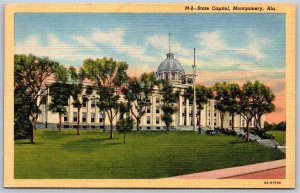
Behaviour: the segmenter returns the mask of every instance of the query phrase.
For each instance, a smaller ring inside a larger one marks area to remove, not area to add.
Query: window
[[[151,101],[150,96],[148,96],[147,99],[147,103],[150,103]]]
[[[159,114],[160,112],[160,107],[158,106],[156,106],[156,113]]]
[[[92,98],[91,101],[91,108],[95,108],[96,104],[95,98]]]
[[[82,107],[86,107],[87,105],[87,100],[86,96],[83,96],[82,101]]]
[[[214,122],[214,126],[218,125],[217,124],[217,120],[215,118]]]
[[[209,127],[211,125],[210,118],[208,121]]]
[[[156,103],[160,103],[160,97],[157,96],[156,99]]]
[[[147,130],[150,130],[151,128],[152,127],[147,127]]]
[[[99,123],[102,123],[103,122],[103,118],[101,113],[99,113]]]
[[[214,113],[214,117],[218,116],[217,115],[215,111]]]
[[[77,112],[73,112],[73,122],[77,122],[77,118],[78,118]]]
[[[159,124],[160,122],[160,116],[156,116],[156,124]]]
[[[249,123],[250,128],[252,125],[252,119]]]
[[[82,112],[82,122],[86,122],[86,112]]]
[[[94,123],[95,121],[95,113],[91,113],[91,122]]]
[[[150,124],[150,116],[147,116],[147,124]]]
[[[147,113],[150,113],[151,111],[150,106],[147,106]]]
[[[66,111],[64,114],[64,122],[68,122],[68,113]]]
[[[157,127],[155,128],[159,130],[160,128],[161,127]]]

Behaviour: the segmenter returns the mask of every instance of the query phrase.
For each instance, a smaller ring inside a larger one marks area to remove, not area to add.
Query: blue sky
[[[61,13],[36,14],[18,13],[15,19],[15,40],[16,52],[34,52],[39,55],[47,55],[63,64],[80,66],[84,58],[94,58],[106,56],[126,61],[133,66],[145,66],[149,67],[156,66],[164,59],[168,49],[168,33],[171,33],[171,52],[175,52],[175,57],[185,66],[190,66],[193,61],[193,48],[196,48],[198,69],[229,70],[252,67],[263,68],[283,68],[285,64],[285,14],[155,14],[126,14],[102,13],[98,14],[88,13],[79,14]],[[218,59],[226,59],[228,64],[223,64]]]
[[[34,54],[40,56],[46,56],[65,65],[81,66],[84,59],[93,58],[111,57],[120,61],[125,61],[129,64],[128,75],[133,76],[138,76],[143,72],[155,71],[168,52],[168,34],[171,33],[171,52],[175,54],[175,58],[183,65],[186,73],[191,73],[193,61],[193,48],[196,48],[197,82],[210,87],[217,82],[226,82],[243,84],[247,81],[259,80],[271,88],[275,94],[276,111],[269,116],[268,120],[277,122],[285,119],[285,62],[286,58],[285,29],[285,14],[219,14],[211,13],[207,14],[199,13],[188,14],[184,13],[163,14],[155,13],[144,14],[136,13],[33,13],[16,13],[15,18],[15,54]]]

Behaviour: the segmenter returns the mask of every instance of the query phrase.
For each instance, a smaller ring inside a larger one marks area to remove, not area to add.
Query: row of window
[[[87,97],[85,96],[83,96],[82,101],[82,107],[85,108],[87,107],[88,101]],[[91,100],[91,108],[95,108],[96,106],[96,98],[92,97]],[[160,98],[158,95],[156,98],[156,103],[160,103]],[[147,102],[150,102],[150,97],[148,97]],[[159,109],[155,111],[157,111],[157,113],[159,113]]]
[[[82,112],[82,116],[81,121],[83,122],[87,122],[87,116],[86,112]],[[78,120],[78,114],[77,112],[73,112],[73,122],[77,122]],[[95,118],[96,114],[95,113],[91,113],[90,122],[93,123],[95,122]],[[68,113],[65,113],[64,116],[64,122],[68,122],[69,120]],[[99,122],[101,123],[103,122],[103,118],[101,114],[99,114]]]
[[[86,112],[82,112],[82,116],[81,120],[83,123],[87,122],[87,116]],[[77,112],[73,112],[73,122],[77,122],[78,120],[78,116]],[[91,123],[95,123],[95,113],[91,113],[90,121]],[[68,122],[69,120],[68,115],[66,112],[64,115],[64,122]],[[151,117],[149,116],[147,116],[146,119],[147,124],[151,124]],[[155,124],[160,124],[160,116],[156,116],[155,122],[157,123]],[[102,123],[104,120],[101,114],[99,114],[99,123]]]
[[[149,113],[151,113],[151,106],[147,106],[146,108],[146,112]],[[156,114],[159,114],[160,112],[160,107],[158,106],[156,106]]]

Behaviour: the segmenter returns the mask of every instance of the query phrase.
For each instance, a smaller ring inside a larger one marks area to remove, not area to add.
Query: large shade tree
[[[223,129],[224,120],[226,111],[228,111],[228,107],[229,93],[229,84],[225,82],[221,83],[217,83],[213,86],[214,94],[214,98],[216,101],[215,107],[219,112],[220,115],[221,129]]]
[[[254,118],[254,123],[258,119],[260,123],[261,116],[265,113],[272,112],[274,109],[274,104],[271,102],[273,101],[275,97],[272,92],[270,88],[266,86],[262,83],[258,81],[252,82],[249,81],[243,85],[243,88],[241,93],[240,106],[241,115],[243,116],[246,121],[246,129],[247,133],[246,137],[246,141],[249,141],[249,127],[250,123]]]
[[[37,123],[41,105],[46,101],[43,99],[46,93],[48,88],[45,84],[46,80],[51,76],[54,71],[54,69],[59,63],[52,61],[46,57],[39,57],[32,55],[26,55],[23,54],[19,55],[14,55],[14,86],[15,94],[17,98],[23,97],[23,99],[17,101],[20,102],[24,102],[23,105],[24,107],[19,108],[19,104],[15,110],[19,110],[26,111],[23,115],[29,115],[29,119],[32,127],[30,132],[29,130],[30,136],[31,142],[34,142],[34,132]],[[16,127],[20,124],[15,124]],[[17,92],[24,92],[22,94]],[[17,114],[19,113],[15,112]]]
[[[82,97],[83,89],[83,81],[85,77],[85,75],[83,70],[81,67],[78,72],[72,65],[70,68],[69,66],[69,71],[70,77],[69,82],[71,89],[71,95],[73,99],[73,103],[72,104],[77,110],[77,135],[80,135],[80,114],[83,103]]]
[[[273,112],[275,110],[275,106],[273,103],[275,96],[270,88],[262,83],[258,81],[255,81],[254,84],[254,94],[255,109],[254,113],[255,113],[254,117],[255,127],[259,129],[263,128],[262,127],[261,122],[261,117],[265,114]]]
[[[49,109],[54,113],[58,113],[59,115],[59,131],[63,130],[62,129],[62,118],[63,114],[67,112],[66,106],[68,106],[68,102],[71,94],[71,90],[72,90],[69,84],[68,83],[69,74],[67,68],[61,65],[59,65],[54,69],[55,73],[55,80],[57,81],[50,85],[49,90],[50,88],[49,94],[51,97],[51,102],[49,106]]]
[[[131,113],[136,120],[136,127],[138,131],[140,129],[139,125],[141,119],[146,112],[146,108],[151,105],[151,101],[149,99],[153,91],[154,87],[156,83],[154,71],[150,73],[144,73],[138,78],[135,77],[128,80],[127,86],[123,91],[125,98],[131,105]]]
[[[169,131],[169,128],[173,121],[173,115],[176,111],[176,107],[174,105],[178,99],[179,93],[180,92],[175,91],[173,87],[170,82],[163,80],[162,79],[160,83],[162,98],[163,96],[162,103],[162,109],[163,113],[162,118],[162,122],[163,120],[166,126],[166,130]]]
[[[241,90],[238,84],[229,84],[228,87],[228,96],[227,101],[225,101],[227,104],[227,109],[231,117],[231,124],[232,130],[234,130],[235,118],[236,115],[240,113],[240,104]]]
[[[102,110],[106,112],[108,119],[110,123],[110,139],[114,138],[113,137],[113,121],[116,116],[118,112],[119,101],[121,92],[128,78],[127,74],[128,64],[123,61],[116,61],[111,58],[105,58],[93,60],[94,59],[88,59],[84,60],[84,70],[88,78],[95,82],[95,86],[96,90],[99,95],[99,100],[96,105]]]

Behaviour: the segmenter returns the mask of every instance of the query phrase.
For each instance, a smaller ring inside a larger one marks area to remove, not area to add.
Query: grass
[[[282,145],[285,145],[286,143],[286,133],[285,131],[271,130],[266,132],[267,134],[271,134],[275,137],[275,141],[276,141]]]
[[[36,135],[36,144],[28,143],[28,140],[15,140],[15,178],[20,179],[51,179],[55,178],[74,179],[121,179],[132,178],[141,179],[160,178],[198,172],[244,165],[285,158],[285,154],[276,149],[266,147],[254,142],[245,143],[243,138],[235,136],[216,135],[212,136],[206,135],[202,135],[192,132],[132,132],[127,134],[126,140],[126,144],[123,144],[123,134],[114,133],[115,140],[108,140],[109,132],[104,133],[101,131],[84,130],[80,136],[75,135],[76,130],[66,130],[62,132],[46,130],[37,130]]]

